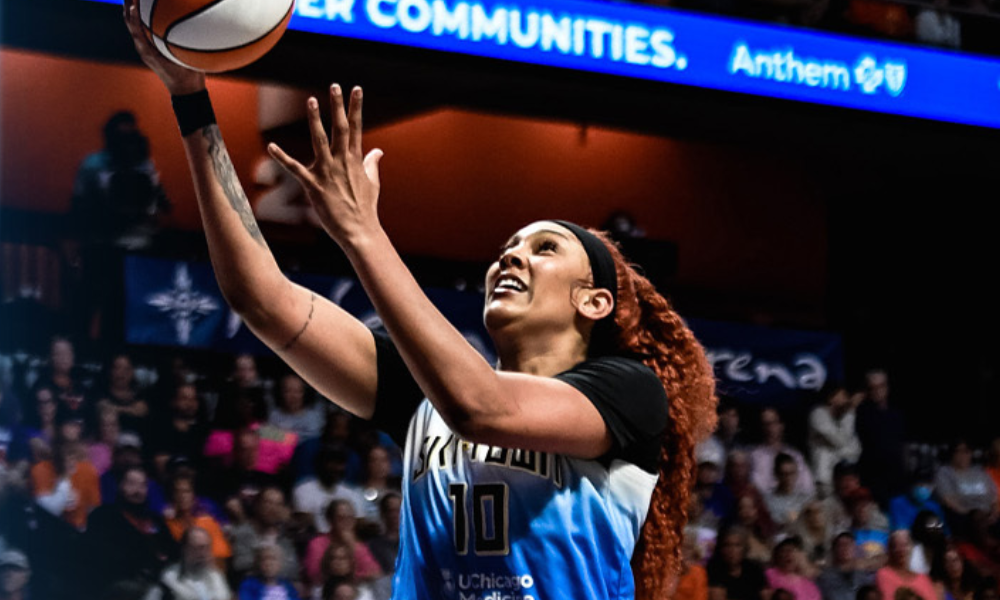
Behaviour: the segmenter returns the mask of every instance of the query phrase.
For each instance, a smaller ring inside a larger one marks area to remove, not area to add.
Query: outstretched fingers
[[[330,157],[329,142],[321,118],[318,101],[314,97],[310,97],[307,102],[307,116],[315,159],[317,163],[328,163]]]
[[[348,150],[349,136],[349,126],[344,107],[343,94],[341,88],[338,84],[333,84],[330,89],[331,111],[331,140],[332,144],[331,148],[334,154],[344,153]]]
[[[286,153],[275,143],[270,143],[267,147],[269,154],[284,168],[304,185],[312,181],[312,176],[308,169],[298,161],[291,157]]]
[[[362,109],[363,93],[361,87],[355,87],[352,91],[348,114],[349,130],[349,149],[358,156],[362,156]]]

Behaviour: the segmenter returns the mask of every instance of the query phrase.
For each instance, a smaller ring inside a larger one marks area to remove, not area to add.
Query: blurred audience
[[[812,410],[808,418],[808,443],[817,491],[821,496],[829,495],[832,491],[833,468],[841,461],[856,462],[860,457],[862,449],[855,430],[855,409],[862,396],[851,396],[844,386],[837,384],[828,384],[821,392],[823,402]]]
[[[901,588],[908,588],[918,595],[921,600],[937,600],[938,596],[933,584],[927,575],[916,573],[909,568],[910,554],[912,550],[912,545],[909,532],[901,529],[892,533],[889,540],[888,563],[877,571],[876,576],[877,584],[884,598],[895,598],[897,590]]]
[[[785,424],[777,409],[769,406],[760,413],[760,421],[762,436],[762,443],[754,447],[751,453],[751,480],[760,492],[766,494],[775,490],[778,483],[775,466],[777,455],[786,454],[796,462],[797,472],[794,484],[796,492],[810,496],[815,493],[814,481],[802,453],[785,442]]]
[[[157,586],[152,587],[145,600],[230,600],[232,595],[224,577],[213,560],[213,543],[211,535],[201,527],[190,527],[185,531],[180,540],[181,556],[180,561],[167,567],[162,573]]]

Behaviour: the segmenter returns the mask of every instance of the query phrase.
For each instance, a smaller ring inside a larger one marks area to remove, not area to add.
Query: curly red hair
[[[681,543],[686,522],[695,464],[694,452],[696,444],[704,439],[714,430],[717,418],[714,373],[703,348],[681,318],[647,278],[640,274],[626,259],[616,243],[603,233],[593,231],[608,246],[615,263],[618,281],[616,323],[618,327],[617,342],[619,349],[643,356],[643,362],[655,372],[662,382],[669,400],[669,422],[662,440],[659,475],[641,535],[632,557],[637,600],[661,600],[669,597],[681,565]]]

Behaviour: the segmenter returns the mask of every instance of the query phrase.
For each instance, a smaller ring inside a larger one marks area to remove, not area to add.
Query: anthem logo
[[[743,42],[738,42],[734,47],[728,67],[729,74],[812,88],[846,91],[858,90],[865,95],[874,95],[882,90],[895,98],[904,92],[907,76],[906,63],[888,60],[880,62],[874,57],[867,54],[860,57],[853,65],[840,61],[799,56],[792,48],[764,50],[753,49]]]

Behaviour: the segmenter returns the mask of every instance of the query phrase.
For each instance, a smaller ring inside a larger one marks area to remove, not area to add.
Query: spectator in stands
[[[146,471],[139,465],[132,465],[122,470],[116,502],[103,505],[94,510],[89,519],[86,537],[90,549],[87,555],[92,561],[91,575],[95,578],[96,589],[103,589],[114,582],[131,579],[136,579],[151,583],[158,581],[164,567],[178,558],[178,547],[161,516],[147,505],[148,479]]]
[[[765,539],[771,539],[776,529],[770,515],[763,494],[751,481],[751,463],[749,454],[742,450],[732,450],[727,457],[723,482],[739,503],[743,498],[748,497],[754,505],[760,535]],[[764,562],[770,558],[770,548],[766,557],[756,559]]]
[[[795,600],[821,600],[821,593],[806,572],[810,569],[808,564],[799,539],[794,536],[784,538],[775,546],[772,559],[772,566],[765,571],[765,575],[770,588],[788,590],[793,594]]]
[[[347,480],[347,474],[352,473],[360,480],[363,476],[363,459],[348,446],[351,437],[352,423],[353,419],[351,415],[332,404],[328,411],[325,423],[320,437],[301,441],[297,447],[293,459],[294,481],[298,484],[315,477],[316,471],[317,458],[323,448],[332,447],[342,447],[347,454],[347,465],[343,479]]]
[[[327,401],[316,401],[314,393],[296,373],[287,373],[280,380],[276,406],[270,412],[268,421],[271,425],[296,434],[299,442],[319,437],[322,433],[326,418]]]
[[[101,407],[98,412],[97,427],[97,436],[87,447],[88,457],[99,475],[103,475],[111,468],[113,452],[120,434],[119,418],[117,412],[107,407]]]
[[[732,400],[720,396],[717,412],[718,418],[716,430],[711,436],[699,444],[696,449],[696,455],[699,460],[707,456],[721,459],[720,463],[724,464],[726,458],[732,451],[745,448],[740,427],[740,416],[737,406]]]
[[[281,546],[283,559],[282,566],[279,571],[281,578],[294,582],[299,579],[299,561],[293,544],[285,529],[289,516],[289,512],[283,491],[276,487],[269,487],[262,490],[256,497],[252,505],[248,521],[234,527],[231,532],[232,548],[233,554],[231,564],[231,581],[239,582],[253,570],[255,549],[264,542]]]
[[[909,532],[901,529],[892,533],[889,542],[888,563],[877,571],[876,576],[877,585],[885,598],[891,598],[895,596],[897,589],[904,586],[911,589],[919,595],[922,600],[939,600],[931,580],[926,575],[915,573],[909,569],[909,563],[912,546]]]
[[[866,374],[866,399],[857,409],[857,429],[863,450],[859,464],[861,480],[873,493],[878,502],[884,506],[896,494],[902,491],[905,484],[904,443],[904,423],[902,413],[889,405],[890,391],[888,375],[883,369],[873,369]]]
[[[121,295],[121,256],[124,251],[148,248],[159,230],[161,217],[171,211],[171,206],[161,187],[158,173],[150,158],[148,140],[139,129],[134,114],[128,111],[118,111],[110,117],[103,128],[104,147],[83,160],[76,175],[71,203],[71,219],[79,245],[73,249],[70,259],[82,265],[80,294],[87,310],[77,318],[90,327],[91,336],[100,333],[104,340],[122,340],[117,323],[108,322],[123,315],[117,296]]]
[[[1000,578],[1000,539],[992,533],[987,515],[981,511],[973,510],[969,516],[970,525],[967,539],[959,541],[958,548],[963,557],[975,567],[980,574],[987,578],[992,578],[995,584]]]
[[[366,508],[362,491],[343,481],[347,462],[347,452],[343,447],[327,446],[320,450],[316,457],[316,477],[305,481],[295,487],[293,495],[293,506],[296,511],[313,515],[316,528],[321,534],[330,531],[330,525],[325,518],[326,508],[334,499],[344,499],[349,501],[356,514],[363,514]]]
[[[842,461],[856,462],[860,458],[861,450],[860,442],[855,431],[855,417],[856,401],[844,386],[837,384],[827,384],[821,392],[823,402],[811,411],[808,420],[808,442],[818,494],[824,497],[832,492],[832,476],[835,465]]]
[[[918,513],[928,510],[944,519],[945,515],[941,506],[933,499],[934,489],[934,475],[932,470],[928,468],[919,468],[911,476],[910,488],[906,493],[897,495],[891,501],[889,507],[889,517],[891,530],[904,529],[909,529]]]
[[[972,450],[964,440],[958,440],[950,448],[949,463],[939,467],[935,477],[935,487],[937,495],[945,509],[946,518],[954,531],[960,535],[968,531],[969,514],[975,509],[984,513],[989,523],[995,523],[1000,515],[997,489],[992,479],[982,467],[972,464]]]
[[[27,556],[21,551],[14,549],[0,551],[0,600],[29,600],[29,585],[31,578],[31,569]]]
[[[721,483],[721,458],[702,457],[697,464],[695,477],[694,492],[700,499],[705,512],[717,530],[718,524],[730,518],[735,508],[735,499],[727,486]],[[704,523],[708,524],[709,520],[705,519]]]
[[[922,43],[959,49],[962,42],[960,21],[951,13],[948,0],[934,0],[933,6],[923,7],[919,9],[914,20],[916,40]]]
[[[976,590],[980,584],[980,577],[973,567],[967,563],[955,546],[948,546],[931,568],[930,575],[940,600],[972,600]]]
[[[31,482],[37,502],[53,515],[59,516],[79,530],[83,530],[86,526],[89,513],[101,504],[99,476],[95,468],[87,459],[85,451],[81,443],[77,440],[68,439],[60,434],[53,447],[52,458],[35,464],[31,469]]]
[[[358,568],[356,564],[357,555],[353,552],[350,545],[337,543],[330,546],[326,549],[321,559],[321,583],[313,588],[321,594],[325,593],[326,589],[325,583],[332,580],[351,585],[354,589],[353,597],[357,600],[376,600],[368,582],[357,577]],[[343,594],[347,590],[336,592]]]
[[[185,531],[180,541],[181,549],[180,561],[167,567],[161,575],[158,586],[151,589],[145,600],[230,600],[232,595],[223,574],[214,564],[212,548],[213,542],[209,533],[199,527],[191,527]]]
[[[939,561],[947,545],[947,538],[945,534],[944,521],[940,516],[930,511],[921,511],[916,517],[910,529],[913,550],[911,554],[910,567],[915,573],[929,574],[933,564]]]
[[[326,511],[326,519],[331,525],[328,533],[318,535],[308,544],[303,561],[306,578],[314,586],[321,586],[323,581],[321,571],[322,557],[330,546],[344,545],[350,550],[355,568],[354,576],[361,582],[369,582],[382,576],[382,571],[366,545],[358,537],[358,521],[352,503],[345,499],[337,499],[330,502]]]
[[[171,395],[169,404],[170,412],[167,418],[151,431],[149,443],[154,462],[159,473],[164,473],[167,462],[172,458],[186,458],[197,468],[203,467],[202,452],[208,433],[208,426],[204,420],[197,388],[194,383],[183,383],[178,385]]]
[[[852,518],[850,508],[850,498],[858,490],[862,488],[857,465],[841,461],[834,469],[833,478],[833,495],[823,500],[824,507],[829,521],[835,530],[839,531],[851,529],[852,525]],[[869,526],[874,529],[889,531],[889,518],[874,504],[869,510]]]
[[[94,409],[76,370],[74,346],[67,337],[54,337],[50,345],[50,352],[48,365],[33,386],[36,390],[40,387],[46,387],[53,390],[57,407],[68,413],[80,416],[83,420],[86,431],[92,423]]]
[[[300,597],[296,588],[289,579],[281,577],[281,571],[284,561],[283,548],[275,543],[262,543],[254,550],[254,569],[253,574],[244,579],[239,587],[238,594],[239,600],[270,600],[274,599],[291,600],[299,600]]]
[[[219,403],[216,408],[213,429],[231,431],[251,423],[261,423],[267,420],[268,407],[273,405],[268,387],[260,377],[255,358],[247,353],[236,357],[230,379],[220,395]]]
[[[189,468],[178,468],[171,478],[169,485],[169,495],[171,503],[164,512],[165,522],[174,538],[181,541],[185,532],[194,527],[202,529],[210,536],[212,543],[211,550],[217,566],[221,571],[226,572],[227,561],[232,555],[231,548],[219,523],[205,508],[199,505],[195,490],[195,472]]]
[[[239,430],[234,434],[231,464],[215,468],[212,476],[213,498],[224,506],[230,520],[238,523],[245,520],[249,506],[265,487],[278,487],[286,490],[284,474],[274,468],[276,463],[271,463],[266,471],[261,465],[267,461],[261,457],[262,440],[258,428],[248,427]]]
[[[45,386],[36,386],[32,392],[34,400],[33,405],[28,411],[23,424],[16,430],[11,450],[10,460],[26,460],[32,463],[36,463],[51,456],[51,446],[56,436],[56,426],[57,402],[53,388]]]
[[[104,504],[116,502],[122,476],[130,468],[137,467],[145,469],[142,452],[142,443],[139,437],[133,433],[121,433],[112,454],[112,466],[100,479],[101,498]],[[150,509],[161,515],[167,503],[164,490],[158,481],[151,477],[147,477],[147,486],[146,501]]]
[[[830,564],[823,569],[815,581],[824,600],[855,600],[863,587],[874,583],[874,576],[871,572],[865,571],[860,568],[856,557],[857,549],[855,538],[850,532],[842,532],[835,537],[831,546],[831,557]]]
[[[834,538],[835,531],[828,521],[822,502],[814,499],[806,503],[796,521],[791,525],[790,533],[801,540],[806,559],[814,566],[817,573],[825,566],[828,556],[828,551]]]
[[[747,532],[740,527],[734,526],[720,534],[716,551],[706,567],[709,585],[709,600],[763,600],[767,598],[768,585],[763,569],[759,563],[747,559]]]
[[[251,470],[268,474],[278,479],[290,476],[289,468],[298,440],[297,435],[266,423],[266,412],[258,414],[255,408],[253,414],[241,414],[235,421],[240,424],[232,429],[215,429],[209,433],[204,449],[204,455],[218,468],[227,468],[235,464],[238,469]],[[253,458],[251,463],[246,451],[251,453]]]
[[[763,437],[762,443],[754,448],[751,453],[751,462],[752,466],[751,479],[758,490],[764,493],[774,490],[777,484],[775,466],[775,460],[778,454],[783,453],[793,457],[798,467],[797,471],[796,490],[807,495],[812,496],[815,492],[815,487],[812,475],[801,453],[784,442],[784,424],[778,411],[771,406],[761,411],[760,420]]]
[[[887,531],[875,526],[872,522],[872,515],[875,509],[874,499],[868,488],[860,488],[851,493],[848,499],[848,505],[852,520],[851,530],[857,543],[862,567],[871,570],[881,567],[885,562],[888,553],[889,535]],[[884,594],[888,597],[892,594]]]
[[[395,562],[399,547],[400,539],[400,513],[402,498],[399,492],[387,492],[387,494],[380,499],[381,531],[367,543],[369,550],[379,566],[383,574],[383,578],[372,583],[377,597],[382,599],[390,596],[384,592],[388,590],[391,595],[392,579],[395,569]]]
[[[771,519],[780,529],[787,530],[796,521],[807,503],[812,499],[812,494],[802,491],[798,483],[800,477],[799,468],[795,458],[785,453],[779,453],[774,459],[773,470],[777,484],[771,492],[765,494],[765,499]]]
[[[147,433],[147,419],[149,415],[149,405],[135,378],[135,370],[130,356],[121,352],[113,357],[108,367],[107,376],[108,381],[97,396],[97,405],[99,409],[113,410],[118,416],[120,425],[122,430],[135,432],[143,436]]]
[[[769,542],[772,536],[763,523],[770,520],[766,515],[761,515],[752,497],[744,495],[737,501],[736,518],[735,523],[745,529],[747,533],[747,558],[762,564],[770,560],[771,554],[771,546]]]
[[[686,531],[682,543],[682,559],[678,585],[672,600],[708,600],[708,584],[707,573],[702,564],[702,558],[694,533]]]
[[[375,445],[369,448],[365,458],[365,479],[361,487],[364,503],[364,510],[359,515],[359,519],[369,524],[375,525],[376,529],[380,519],[380,501],[386,494],[400,490],[400,485],[397,479],[391,477],[391,465],[389,452],[383,446]]]

